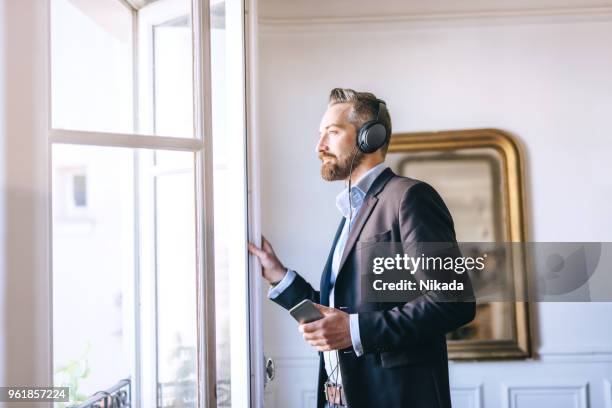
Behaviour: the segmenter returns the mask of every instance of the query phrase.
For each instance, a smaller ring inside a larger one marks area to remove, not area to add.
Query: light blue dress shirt
[[[329,296],[329,303],[330,307],[334,307],[334,292],[335,282],[339,271],[339,267],[350,230],[362,205],[367,192],[374,181],[387,167],[384,163],[380,163],[366,172],[351,188],[351,203],[349,203],[348,188],[346,188],[336,196],[336,205],[339,210],[346,220],[334,250],[332,261],[330,282],[332,286]],[[359,331],[358,314],[350,314],[350,332],[353,348],[357,356],[361,356],[363,352]],[[294,280],[296,276],[296,272],[292,270],[288,270],[285,276],[277,285],[270,289],[268,295],[270,299],[274,299],[288,287]],[[327,373],[330,373],[338,365],[336,353],[325,353],[325,364]],[[342,382],[338,368],[336,369],[339,379],[333,378],[334,382],[341,384]],[[352,208],[352,217],[350,213]]]

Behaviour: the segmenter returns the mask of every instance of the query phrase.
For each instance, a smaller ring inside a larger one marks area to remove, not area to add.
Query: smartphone
[[[312,301],[308,299],[305,299],[289,310],[289,312],[300,324],[309,323],[318,320],[324,317],[322,313],[317,309]]]

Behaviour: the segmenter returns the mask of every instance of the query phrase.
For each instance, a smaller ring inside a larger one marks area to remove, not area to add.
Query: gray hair
[[[358,129],[365,123],[371,120],[375,120],[379,107],[379,99],[373,94],[369,92],[358,92],[352,89],[344,88],[335,88],[331,90],[329,98],[329,106],[341,103],[348,103],[353,106],[348,118],[349,122]],[[390,115],[387,108],[379,113],[379,119],[385,126],[390,135],[392,130],[392,125]],[[384,158],[387,152],[389,141],[380,148]]]

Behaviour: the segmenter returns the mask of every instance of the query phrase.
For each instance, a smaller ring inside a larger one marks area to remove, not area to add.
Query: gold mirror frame
[[[463,149],[490,148],[498,152],[501,158],[501,175],[503,194],[502,204],[507,215],[505,223],[507,242],[526,242],[528,234],[525,207],[525,193],[522,149],[517,140],[508,133],[497,129],[473,129],[451,131],[404,133],[392,134],[388,152],[393,153],[440,152],[447,153]],[[528,358],[531,354],[528,302],[516,302],[513,310],[514,314],[511,324],[512,340],[447,340],[449,360],[515,359]],[[527,294],[527,260],[521,257],[513,256],[515,293]]]

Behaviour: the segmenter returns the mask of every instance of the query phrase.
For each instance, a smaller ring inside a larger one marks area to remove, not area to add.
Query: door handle
[[[275,364],[273,359],[264,357],[264,387],[275,378]]]

